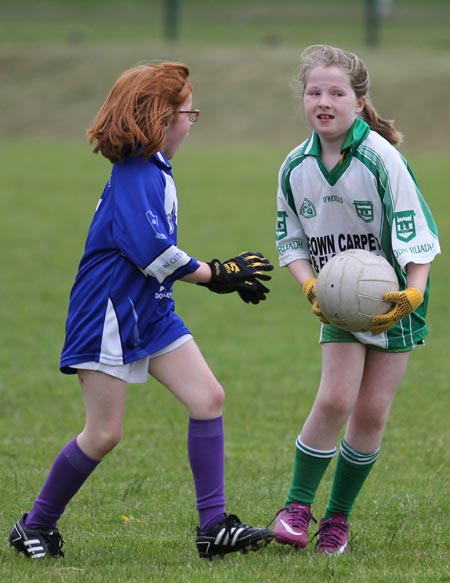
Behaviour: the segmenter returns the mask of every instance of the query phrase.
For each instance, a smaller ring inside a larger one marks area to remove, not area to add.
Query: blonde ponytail
[[[367,101],[360,115],[360,116],[369,126],[372,130],[378,133],[393,145],[398,146],[403,140],[402,134],[395,129],[393,120],[386,120],[380,117],[373,106],[370,101]]]

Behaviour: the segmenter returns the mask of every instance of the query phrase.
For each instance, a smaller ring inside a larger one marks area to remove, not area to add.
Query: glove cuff
[[[220,260],[216,259],[213,259],[209,262],[207,262],[210,268],[212,273],[210,282],[209,283],[213,284],[217,282],[220,278],[222,273],[222,264]]]
[[[412,307],[413,311],[415,310],[422,304],[423,300],[423,295],[421,291],[414,287],[409,287],[405,290],[408,300]]]
[[[309,277],[304,283],[303,286],[303,290],[308,300],[313,305],[316,299],[316,287],[317,279],[313,277]]]

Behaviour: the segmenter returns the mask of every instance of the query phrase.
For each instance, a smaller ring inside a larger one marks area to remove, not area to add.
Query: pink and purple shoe
[[[275,517],[274,537],[277,542],[281,544],[288,544],[298,549],[306,547],[308,543],[308,531],[310,521],[317,522],[311,511],[311,506],[293,502],[278,511]]]
[[[343,514],[338,513],[327,519],[321,519],[317,533],[314,536],[319,538],[316,545],[316,552],[341,555],[348,553],[348,543],[349,525],[346,516]]]

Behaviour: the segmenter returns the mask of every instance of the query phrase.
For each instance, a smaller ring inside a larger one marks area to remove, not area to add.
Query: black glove
[[[265,286],[256,278],[253,277],[248,280],[245,280],[242,285],[237,291],[241,299],[246,303],[258,304],[260,301],[264,301],[266,299],[266,295],[271,291]]]
[[[204,286],[216,293],[225,294],[234,292],[238,292],[241,298],[247,303],[259,303],[259,301],[266,299],[265,294],[269,293],[268,288],[263,285],[259,280],[269,281],[272,277],[264,272],[273,270],[273,266],[268,259],[260,253],[245,252],[222,263],[217,258],[208,263],[212,272],[211,282],[198,284]]]

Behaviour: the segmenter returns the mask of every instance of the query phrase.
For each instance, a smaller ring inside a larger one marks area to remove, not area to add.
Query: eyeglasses
[[[199,109],[194,109],[192,110],[182,110],[177,112],[180,113],[185,113],[189,114],[189,117],[188,118],[190,123],[194,123],[198,120],[200,112]]]

